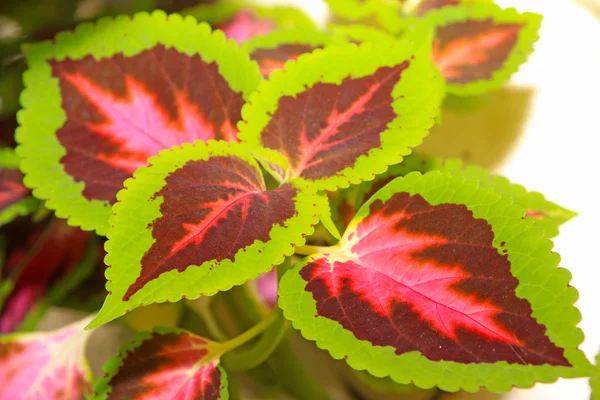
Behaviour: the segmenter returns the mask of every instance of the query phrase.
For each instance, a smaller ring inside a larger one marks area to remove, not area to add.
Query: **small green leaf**
[[[571,274],[558,266],[561,257],[552,252],[552,242],[524,216],[526,209],[513,204],[511,199],[462,176],[446,171],[433,171],[423,175],[417,171],[394,180],[377,192],[358,212],[338,245],[301,261],[283,276],[279,290],[279,306],[302,334],[337,359],[345,359],[351,367],[379,376],[389,376],[400,384],[413,383],[422,389],[437,386],[442,390],[476,392],[482,388],[499,393],[517,387],[530,387],[537,382],[550,383],[561,377],[583,377],[593,375],[593,368],[578,347],[584,336],[577,326],[581,313],[573,306],[579,294],[569,285]]]
[[[118,193],[119,202],[113,207],[114,216],[110,220],[112,228],[108,233],[106,264],[110,267],[106,270],[108,296],[102,309],[90,327],[94,327],[107,322],[141,305],[211,295],[254,278],[282,262],[286,256],[293,254],[295,246],[304,245],[306,235],[311,235],[318,220],[317,197],[314,189],[302,181],[291,181],[273,190],[266,190],[259,166],[242,145],[232,143],[209,141],[208,145],[200,142],[163,152],[150,160],[150,166],[137,170],[133,178],[126,181],[124,190]]]
[[[397,163],[415,147],[419,145],[431,126],[442,96],[440,78],[430,61],[428,45],[418,47],[408,42],[335,46],[301,56],[298,60],[286,63],[284,71],[274,71],[242,110],[244,121],[239,125],[241,141],[246,142],[257,153],[266,148],[272,153],[263,157],[278,165],[278,171],[287,165],[287,171],[276,174],[285,179],[299,177],[311,182],[319,189],[332,190],[365,180],[385,171],[388,165]],[[278,158],[272,154],[273,149],[280,153]]]
[[[456,159],[445,160],[414,154],[404,159],[402,163],[390,167],[386,173],[379,175],[372,181],[364,182],[360,185],[351,187],[337,194],[334,200],[335,217],[339,224],[344,218],[351,218],[358,209],[376,192],[395,178],[404,176],[410,172],[417,171],[424,173],[436,170],[441,170],[450,172],[456,176],[460,175],[467,179],[478,181],[479,185],[483,187],[489,187],[501,195],[512,198],[514,203],[526,208],[526,216],[535,220],[535,225],[544,230],[547,237],[554,237],[558,235],[558,227],[576,216],[577,214],[545,199],[542,193],[528,191],[522,186],[511,182],[503,176],[492,174],[482,168],[472,165],[467,165]]]

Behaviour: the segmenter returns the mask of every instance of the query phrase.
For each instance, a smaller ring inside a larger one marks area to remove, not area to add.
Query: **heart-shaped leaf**
[[[33,189],[36,197],[47,200],[46,205],[71,223],[86,230],[95,229],[100,234],[106,234],[111,206],[124,181],[151,156],[166,148],[197,140],[221,139],[235,141],[244,97],[255,89],[260,79],[257,67],[233,42],[226,42],[222,33],[212,33],[207,24],[199,24],[192,18],[155,12],[151,15],[139,14],[132,18],[101,19],[95,26],[83,24],[76,31],[59,34],[54,42],[45,42],[24,47],[29,69],[24,76],[26,88],[21,98],[24,109],[19,115],[20,127],[17,132],[18,150],[23,159],[21,167],[26,176],[25,184]]]
[[[90,392],[91,373],[84,355],[85,346],[90,332],[84,331],[84,326],[91,320],[87,318],[56,331],[0,336],[0,400],[13,400],[17,399],[28,400],[61,400],[65,399],[72,400],[81,399]]]
[[[557,377],[589,376],[592,367],[578,347],[584,336],[576,326],[581,314],[573,305],[579,294],[570,284],[570,272],[557,268],[560,256],[551,252],[552,243],[524,217],[526,210],[490,189],[446,172],[435,171],[424,175],[413,173],[393,181],[378,192],[362,207],[347,229],[341,241],[329,251],[309,257],[287,272],[280,283],[279,306],[306,338],[316,340],[319,347],[329,350],[333,358],[343,358],[355,369],[368,371],[376,376],[389,376],[398,383],[413,383],[422,388],[438,387],[447,391],[487,389],[493,391],[509,391],[513,386],[529,387],[536,382],[553,382]]]
[[[310,53],[319,48],[323,48],[331,42],[330,36],[316,29],[288,29],[282,30],[274,31],[267,35],[263,36],[258,36],[245,42],[241,47],[250,54],[251,59],[255,60],[259,65],[261,73],[266,79],[274,70],[283,69],[284,64],[289,60],[295,60],[301,55],[305,53]]]
[[[447,82],[447,89],[449,93],[465,95],[481,94],[501,86],[525,62],[538,38],[538,32],[541,22],[541,16],[533,13],[519,13],[514,9],[502,9],[494,5],[480,4],[481,5],[446,7],[430,11],[422,20],[437,30],[433,45],[432,58]]]
[[[272,73],[268,81],[264,81],[243,111],[244,122],[240,124],[240,139],[253,147],[258,154],[266,148],[270,152],[267,157],[280,167],[268,169],[278,171],[278,179],[285,181],[291,178],[299,177],[311,182],[319,189],[332,190],[365,180],[385,171],[387,166],[398,162],[420,143],[432,125],[440,102],[441,92],[439,77],[431,64],[426,46],[416,47],[407,41],[394,43],[335,46],[301,56],[298,60],[287,62],[284,70]]]
[[[226,374],[219,364],[221,345],[179,329],[169,328],[155,328],[154,332],[145,332],[140,334],[130,343],[122,347],[119,355],[109,361],[104,368],[106,376],[94,385],[94,398],[98,400],[125,399],[135,400],[166,399],[191,400],[199,399],[206,400],[228,400],[228,395]]]
[[[210,295],[222,290],[227,290],[267,271],[293,253],[294,246],[304,244],[305,236],[312,233],[313,227],[318,221],[318,199],[315,190],[301,181],[289,182],[273,190],[266,190],[259,166],[242,145],[211,141],[207,146],[201,142],[164,152],[150,161],[151,166],[136,171],[134,178],[126,181],[126,189],[119,193],[119,202],[113,208],[115,215],[111,219],[112,228],[108,234],[106,263],[111,267],[106,271],[108,296],[103,308],[91,326],[96,326],[109,321],[140,305]]]
[[[19,157],[12,149],[4,148],[0,150],[0,226],[7,224],[19,216],[27,215],[35,210],[39,205],[39,201],[31,196],[31,191],[23,185],[23,176],[19,169]]]

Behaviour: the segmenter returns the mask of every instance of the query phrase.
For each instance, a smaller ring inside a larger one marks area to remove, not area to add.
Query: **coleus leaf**
[[[26,88],[22,96],[23,111],[19,114],[20,127],[17,132],[18,151],[23,159],[21,167],[26,176],[25,183],[60,217],[69,219],[70,224],[105,234],[111,212],[110,208],[123,181],[162,149],[197,140],[221,139],[235,141],[244,98],[257,87],[260,77],[257,67],[233,42],[226,42],[222,33],[212,33],[206,24],[198,25],[192,17],[184,19],[177,15],[168,16],[158,11],[150,15],[142,13],[130,18],[102,19],[95,25],[83,24],[76,31],[59,34],[54,41],[24,47],[30,69],[23,75]]]
[[[530,221],[523,219],[526,210],[490,189],[444,171],[435,171],[422,175],[417,172],[395,180],[376,193],[358,212],[339,243],[329,251],[306,258],[285,274],[279,288],[279,306],[302,334],[338,359],[345,358],[351,367],[382,377],[388,375],[399,384],[413,383],[422,388],[438,387],[448,391],[477,391],[483,388],[492,391],[507,391],[514,387],[529,387],[536,382],[552,382],[558,377],[589,376],[592,367],[577,346],[584,340],[581,330],[576,327],[581,315],[573,305],[579,294],[569,284],[570,272],[557,268],[560,256],[551,252],[552,244]]]
[[[243,146],[232,143],[210,141],[208,146],[201,142],[162,152],[160,156],[150,159],[151,166],[137,170],[134,179],[126,181],[126,190],[119,192],[119,202],[113,208],[115,214],[111,219],[112,228],[108,234],[106,263],[110,268],[106,271],[108,296],[102,309],[91,325],[94,327],[107,322],[140,305],[210,295],[222,290],[227,290],[267,271],[293,253],[294,246],[304,244],[305,236],[312,233],[313,227],[318,221],[318,199],[315,189],[301,181],[292,181],[272,190],[266,190],[259,166]]]
[[[39,201],[31,196],[31,191],[23,185],[23,176],[19,169],[19,157],[13,150],[3,147],[0,151],[0,226],[7,224],[17,217],[26,215],[34,211],[39,205]]]
[[[94,398],[98,400],[125,399],[135,400],[166,399],[191,400],[195,399],[212,400],[225,400],[229,398],[227,387],[227,376],[219,364],[219,358],[222,352],[221,345],[179,329],[169,328],[155,328],[154,332],[145,332],[140,334],[130,343],[122,347],[119,355],[109,361],[104,368],[106,376],[94,385]]]
[[[397,163],[414,147],[419,145],[433,123],[433,118],[440,103],[441,89],[438,76],[430,62],[428,50],[425,46],[417,48],[407,41],[396,43],[335,46],[300,56],[297,61],[287,62],[284,71],[273,71],[268,81],[263,81],[257,93],[243,109],[244,120],[240,125],[240,139],[254,148],[255,153],[265,153],[261,160],[267,160],[268,169],[281,181],[299,177],[311,182],[319,189],[331,190],[364,180],[384,171],[388,165]]]
[[[94,261],[88,260],[89,254],[84,257],[92,236],[88,233],[67,225],[65,221],[54,218],[36,224],[15,222],[3,228],[2,232],[8,239],[5,262],[2,268],[2,275],[7,286],[4,294],[6,298],[0,298],[0,333],[7,333],[20,329],[32,328],[43,314],[49,301],[54,302],[61,300],[69,290],[89,273],[88,263]]]
[[[216,29],[222,30],[227,37],[235,40],[240,43],[257,36],[265,35],[276,29],[309,28],[316,29],[315,24],[310,18],[298,8],[285,6],[276,6],[268,7],[237,2],[206,5],[200,5],[183,11],[182,14],[194,16],[197,20],[209,23]]]
[[[533,13],[519,13],[514,9],[502,9],[493,5],[480,4],[482,5],[447,7],[430,11],[422,20],[437,30],[433,45],[432,58],[447,82],[447,89],[449,93],[464,95],[481,94],[499,87],[525,62],[538,38],[538,32],[541,22],[541,16]]]
[[[297,59],[301,54],[310,53],[319,48],[323,48],[331,42],[330,36],[322,32],[315,29],[288,29],[282,30],[274,31],[267,35],[254,37],[254,38],[243,43],[242,48],[250,54],[250,58],[258,62],[262,76],[267,77],[275,70],[282,69],[286,61]]]
[[[457,159],[444,160],[417,154],[412,154],[400,163],[391,167],[383,174],[379,175],[373,180],[349,188],[337,193],[333,201],[336,219],[345,227],[353,217],[357,210],[376,192],[394,179],[415,171],[425,173],[430,171],[441,170],[450,172],[454,175],[460,175],[467,179],[478,181],[480,186],[489,187],[499,194],[512,198],[514,203],[526,208],[526,217],[534,219],[537,227],[543,229],[547,237],[554,237],[558,235],[558,227],[576,216],[577,214],[546,199],[542,193],[529,191],[521,185],[513,183],[503,176],[491,174],[484,169],[474,165],[468,165]]]
[[[0,400],[12,400],[16,399],[29,400],[79,400],[89,393],[90,389],[91,372],[84,355],[85,346],[90,332],[84,331],[84,327],[89,321],[89,317],[56,331],[0,336],[0,396]]]

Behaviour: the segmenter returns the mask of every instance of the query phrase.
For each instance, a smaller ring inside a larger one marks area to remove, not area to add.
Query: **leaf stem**
[[[252,348],[246,351],[238,353],[234,352],[228,354],[224,359],[224,364],[229,370],[240,371],[252,369],[258,366],[268,359],[284,337],[290,327],[290,323],[283,316],[280,310],[275,311],[277,315],[272,325],[268,327],[259,340]]]
[[[335,246],[319,246],[306,245],[302,246],[297,246],[295,249],[295,253],[301,255],[310,255],[323,253],[332,251]]]
[[[210,302],[212,301],[212,297],[203,297],[193,300],[189,300],[187,303],[189,307],[201,317],[213,339],[223,342],[223,341],[227,340],[227,337],[220,327],[215,318],[210,308]]]
[[[251,328],[239,335],[227,341],[222,343],[223,353],[226,353],[239,347],[251,340],[264,331],[275,321],[278,315],[278,312],[271,312],[266,318],[259,322]]]

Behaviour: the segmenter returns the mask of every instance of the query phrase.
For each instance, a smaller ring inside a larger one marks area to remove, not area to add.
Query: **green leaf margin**
[[[250,100],[242,109],[242,120],[238,125],[240,140],[250,146],[253,151],[260,154],[262,146],[260,136],[278,106],[279,100],[285,96],[294,96],[307,90],[317,83],[328,83],[339,84],[347,77],[358,78],[370,75],[380,67],[397,65],[414,56],[409,67],[403,72],[400,80],[393,89],[392,96],[394,100],[392,106],[397,116],[380,135],[381,139],[381,146],[358,158],[354,165],[346,168],[335,175],[310,182],[318,189],[331,191],[370,179],[386,170],[388,166],[400,162],[404,156],[410,154],[412,148],[420,145],[432,126],[443,95],[443,89],[439,73],[430,60],[430,49],[426,46],[415,47],[412,43],[404,41],[394,43],[378,44],[364,43],[359,46],[351,44],[320,49],[287,62],[283,70],[274,71],[270,76],[268,81],[263,81],[256,92],[250,96]],[[283,154],[271,150],[267,159],[283,166],[287,163]]]
[[[519,23],[524,24],[518,35],[518,40],[502,67],[493,73],[491,78],[471,82],[467,84],[455,84],[447,83],[447,92],[458,95],[472,95],[483,94],[499,87],[510,78],[513,73],[517,72],[521,64],[525,63],[534,49],[534,44],[539,38],[538,32],[542,21],[542,15],[527,12],[522,14],[513,8],[503,9],[493,4],[477,4],[469,6],[463,5],[432,10],[421,19],[427,24],[435,28],[470,20],[482,21],[491,18],[498,23]]]
[[[529,216],[525,218],[534,220],[537,227],[543,229],[547,237],[552,238],[559,234],[559,226],[574,218],[578,214],[546,199],[542,193],[534,191],[529,191],[523,186],[512,182],[504,176],[491,173],[480,167],[464,163],[458,159],[449,159],[445,160],[413,153],[400,163],[390,167],[385,173],[378,176],[372,181],[368,181],[341,191],[335,199],[335,206],[339,206],[339,202],[349,198],[353,200],[353,206],[357,209],[367,200],[364,196],[370,192],[375,182],[388,178],[404,176],[411,172],[416,171],[423,173],[436,170],[450,171],[453,175],[460,175],[466,179],[478,181],[480,186],[491,188],[499,194],[512,198],[514,203],[525,208],[548,213],[546,217],[540,219]]]
[[[112,389],[110,385],[110,380],[117,374],[119,370],[124,364],[123,360],[127,357],[128,353],[137,348],[146,340],[152,338],[151,333],[156,333],[161,335],[174,333],[176,334],[185,333],[194,336],[198,336],[190,332],[180,329],[168,327],[156,327],[150,332],[138,332],[131,341],[123,345],[119,350],[118,354],[109,359],[103,366],[104,376],[94,382],[92,389],[92,394],[88,399],[95,400],[106,400]],[[219,400],[229,400],[228,383],[227,374],[219,364],[217,367],[220,371],[221,375],[221,389],[219,395]],[[208,339],[207,343],[211,343]]]
[[[208,24],[198,24],[193,17],[184,18],[177,14],[167,15],[161,11],[151,13],[139,13],[133,16],[119,16],[115,18],[102,18],[95,24],[85,23],[78,25],[74,32],[61,32],[54,40],[22,46],[30,68],[23,75],[25,87],[20,100],[23,108],[18,115],[20,126],[15,134],[18,144],[17,152],[22,158],[21,169],[25,176],[25,185],[33,190],[34,196],[46,201],[46,206],[55,211],[58,217],[67,219],[70,225],[80,227],[84,230],[95,230],[100,235],[105,235],[109,227],[108,220],[111,214],[111,207],[108,202],[96,200],[89,201],[83,195],[84,183],[75,181],[64,169],[59,160],[67,153],[56,137],[56,133],[66,120],[66,115],[61,106],[61,98],[58,79],[52,78],[48,59],[80,59],[90,54],[99,59],[110,57],[118,53],[133,56],[160,43],[189,55],[200,54],[203,60],[210,62],[216,61],[220,72],[235,91],[243,93],[245,98],[256,89],[261,78],[256,63],[250,60],[247,54],[239,49],[233,40],[226,41],[223,33],[219,31],[212,33]]]
[[[190,160],[206,160],[212,156],[231,155],[246,161],[260,172],[258,164],[242,144],[211,140],[206,144],[201,141],[162,151],[159,156],[150,158],[150,166],[138,169],[132,178],[127,179],[123,188],[117,195],[119,201],[113,207],[113,215],[110,219],[111,228],[107,235],[105,263],[109,266],[105,274],[107,281],[106,288],[109,293],[100,312],[88,328],[93,328],[110,321],[139,306],[168,301],[175,302],[185,297],[189,299],[213,295],[219,291],[225,291],[256,277],[284,261],[285,257],[294,254],[294,247],[305,244],[305,237],[311,235],[318,220],[318,198],[315,189],[301,180],[289,182],[300,189],[294,201],[298,213],[284,222],[285,226],[275,225],[270,232],[270,240],[265,243],[258,241],[238,251],[233,262],[227,259],[220,262],[208,261],[199,266],[191,266],[182,272],[174,270],[162,274],[157,278],[149,282],[124,303],[122,299],[128,288],[140,275],[142,258],[155,242],[149,224],[161,216],[160,209],[163,196],[153,197],[165,184],[166,177]]]
[[[565,356],[574,367],[532,366],[509,364],[505,362],[465,364],[445,361],[433,362],[416,351],[397,356],[391,346],[381,347],[373,346],[370,342],[359,340],[335,321],[318,316],[314,299],[305,289],[306,283],[299,274],[300,269],[312,259],[323,255],[314,255],[301,261],[284,275],[279,285],[279,306],[305,338],[316,341],[318,347],[328,350],[335,359],[345,359],[352,368],[367,371],[377,377],[389,376],[395,381],[402,384],[412,383],[425,389],[437,386],[444,391],[455,392],[459,390],[476,392],[483,388],[493,392],[506,392],[514,387],[529,388],[537,382],[550,383],[561,377],[584,377],[595,373],[592,365],[577,347],[584,340],[583,332],[576,326],[582,316],[574,304],[578,297],[578,291],[569,285],[571,274],[565,269],[557,268],[561,257],[552,251],[553,244],[533,224],[532,220],[524,220],[525,209],[512,203],[511,199],[500,195],[489,188],[479,187],[477,181],[467,181],[461,176],[455,176],[448,172],[433,171],[424,175],[414,172],[391,182],[370,199],[359,211],[347,230],[344,238],[368,215],[370,204],[379,199],[386,201],[395,193],[402,192],[421,195],[431,204],[451,203],[464,204],[473,212],[474,217],[487,219],[495,233],[494,246],[500,250],[500,243],[505,242],[513,275],[521,282],[516,290],[517,296],[528,300],[532,306],[534,318],[547,327],[547,335],[553,343],[565,349]]]

